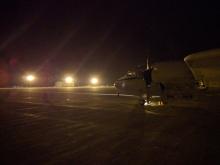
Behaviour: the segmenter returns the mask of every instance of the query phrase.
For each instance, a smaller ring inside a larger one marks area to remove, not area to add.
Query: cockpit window
[[[136,77],[136,73],[133,71],[128,71],[127,74],[128,79],[129,78],[133,78]]]

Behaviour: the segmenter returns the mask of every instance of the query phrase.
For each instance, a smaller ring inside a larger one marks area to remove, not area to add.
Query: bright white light
[[[147,102],[145,99],[144,107],[145,106],[151,105],[151,102]]]
[[[67,76],[65,79],[65,83],[69,84],[73,83],[73,78],[71,76]]]
[[[35,80],[35,76],[31,75],[27,75],[26,78],[27,81],[31,82]]]
[[[146,106],[163,106],[164,105],[161,99],[161,96],[151,96],[151,101],[147,102],[147,101],[143,104]]]
[[[97,83],[99,82],[97,78],[94,77],[90,79],[90,83],[93,85],[99,84]]]

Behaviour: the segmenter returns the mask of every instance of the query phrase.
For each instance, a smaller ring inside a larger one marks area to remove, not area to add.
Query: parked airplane
[[[174,98],[178,97],[183,98],[191,98],[198,89],[214,90],[219,89],[220,85],[220,49],[213,49],[215,50],[210,50],[192,54],[185,57],[183,61],[172,61],[156,63],[151,65],[147,64],[146,70],[153,68],[151,73],[152,81],[149,89],[146,84],[143,74],[144,70],[142,69],[138,69],[131,71],[129,71],[115,82],[115,86],[118,90],[118,94],[122,93],[125,94],[130,94],[138,96],[144,100],[146,100],[146,93],[148,96],[150,92],[151,98],[158,96],[158,97],[169,98]]]

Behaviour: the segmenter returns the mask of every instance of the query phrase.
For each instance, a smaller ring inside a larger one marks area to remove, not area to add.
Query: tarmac
[[[131,95],[124,95],[118,96],[114,87],[107,87],[39,88],[0,88],[0,160],[1,164],[74,164],[79,165],[126,164],[126,165],[167,164],[171,165],[192,164],[220,164],[219,158],[220,152],[220,109],[219,96],[215,95],[205,95],[190,99],[170,99],[166,105],[155,107],[139,105],[138,98]]]

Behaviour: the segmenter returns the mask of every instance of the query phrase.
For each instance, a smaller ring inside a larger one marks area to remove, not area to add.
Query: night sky
[[[130,68],[140,64],[144,64],[147,56],[149,56],[153,62],[168,60],[181,60],[188,54],[204,50],[216,48],[220,48],[220,8],[218,3],[210,0],[205,2],[198,1],[156,0],[135,1],[133,0],[104,1],[106,0],[69,0],[71,1],[41,0],[34,1],[28,0],[23,0],[19,1],[0,1],[0,19],[1,23],[0,30],[0,86],[19,84],[19,77],[26,72],[32,72],[36,73],[42,77],[50,77],[50,80],[44,81],[45,84],[51,84],[60,79],[64,73],[73,73],[78,79],[85,80],[90,75],[94,74],[98,75],[108,82],[112,82],[119,77]]]

